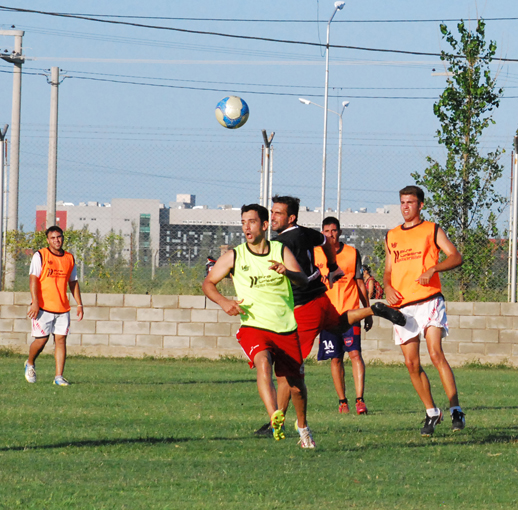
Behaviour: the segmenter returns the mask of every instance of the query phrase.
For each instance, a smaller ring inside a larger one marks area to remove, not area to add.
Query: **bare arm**
[[[283,252],[284,264],[273,260],[268,260],[273,264],[268,268],[277,272],[277,273],[285,275],[293,284],[303,288],[307,286],[308,282],[308,277],[302,270],[295,257],[288,247],[284,246]]]
[[[69,281],[69,287],[72,294],[77,304],[77,317],[78,321],[83,320],[84,312],[80,290],[79,283],[76,279],[75,281]]]
[[[359,297],[363,307],[367,308],[370,307],[369,297],[367,289],[363,280],[363,278],[359,279],[356,279],[357,284],[359,292]]]
[[[31,304],[28,310],[27,314],[29,318],[34,319],[37,317],[40,308],[39,305],[38,294],[40,283],[38,277],[34,275],[30,275],[30,282]]]
[[[205,295],[211,300],[216,303],[230,316],[236,316],[246,312],[239,306],[244,300],[236,301],[224,297],[218,290],[216,285],[231,272],[234,264],[234,251],[230,250],[218,259],[214,266],[208,274],[203,283],[202,288]]]
[[[392,264],[390,252],[385,241],[385,249],[386,255],[385,260],[384,283],[386,298],[389,305],[394,306],[402,301],[403,297],[397,290],[392,287],[391,282],[391,278]]]
[[[463,261],[462,256],[448,238],[442,228],[438,228],[437,237],[437,244],[439,247],[447,256],[445,260],[431,267],[416,280],[422,285],[428,285],[433,275],[438,272],[442,272],[451,270],[461,265]]]
[[[374,280],[369,278],[367,287],[368,295],[369,296],[371,296],[373,294],[374,290]]]

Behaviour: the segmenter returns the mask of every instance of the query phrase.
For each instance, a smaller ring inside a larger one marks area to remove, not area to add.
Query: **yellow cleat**
[[[271,419],[271,425],[273,432],[273,436],[276,441],[286,438],[285,434],[284,427],[285,416],[281,410],[277,410],[272,414]]]

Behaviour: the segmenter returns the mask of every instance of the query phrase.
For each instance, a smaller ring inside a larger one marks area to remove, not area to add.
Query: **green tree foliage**
[[[456,39],[443,23],[440,27],[443,37],[451,47],[451,52],[441,51],[441,60],[446,62],[450,73],[445,90],[434,105],[434,112],[441,125],[437,132],[438,141],[447,149],[446,161],[444,165],[430,157],[427,158],[429,165],[422,176],[418,173],[411,174],[417,183],[428,190],[424,209],[444,230],[463,255],[464,263],[455,276],[460,299],[471,299],[473,291],[486,289],[491,285],[491,269],[495,256],[496,244],[490,239],[498,239],[499,233],[496,224],[496,213],[500,212],[505,199],[495,191],[495,182],[501,177],[503,169],[499,162],[503,150],[497,147],[493,152],[482,153],[480,143],[484,130],[494,123],[491,112],[498,107],[503,89],[496,89],[496,80],[491,74],[489,66],[496,52],[495,41],[485,42],[485,22],[479,19],[475,31],[470,31],[462,21],[457,26],[460,39]],[[445,280],[451,279],[452,275],[445,275]]]
[[[126,279],[127,263],[122,256],[123,237],[111,231],[103,237],[99,232],[92,233],[85,227],[79,230],[66,229],[63,248],[74,255],[83,290],[93,292],[126,292]],[[30,231],[26,232],[22,229],[6,232],[6,250],[13,255],[18,266],[22,267],[28,266],[33,255],[36,251],[48,245],[44,231]],[[28,271],[22,271],[21,276],[24,282],[21,282],[22,288],[27,287],[28,283]]]

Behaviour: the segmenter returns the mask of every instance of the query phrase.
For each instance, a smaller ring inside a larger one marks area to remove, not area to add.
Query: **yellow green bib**
[[[283,249],[282,243],[272,240],[269,244],[269,252],[263,255],[253,254],[246,243],[240,245],[234,249],[235,256],[233,278],[235,288],[238,298],[244,300],[240,307],[247,312],[241,316],[241,326],[248,326],[280,333],[292,332],[298,328],[294,315],[294,305],[291,284],[287,277],[267,268],[273,264],[269,260],[283,261],[282,253]]]

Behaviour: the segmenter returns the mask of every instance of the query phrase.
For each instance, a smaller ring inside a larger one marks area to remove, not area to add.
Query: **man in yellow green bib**
[[[315,443],[306,421],[307,393],[304,378],[303,362],[294,314],[293,294],[290,282],[303,287],[307,285],[308,280],[291,251],[279,242],[266,240],[265,235],[268,228],[268,210],[256,203],[242,206],[241,213],[242,229],[247,241],[220,257],[204,281],[203,290],[207,297],[219,305],[229,316],[241,316],[241,326],[236,337],[248,357],[250,366],[257,368],[257,384],[259,393],[269,415],[274,439],[285,439],[284,426],[284,413],[277,406],[277,393],[272,379],[273,371],[277,377],[285,377],[288,382],[297,417],[301,448],[315,448]],[[216,286],[228,273],[232,275],[238,300],[228,299],[219,292]]]

